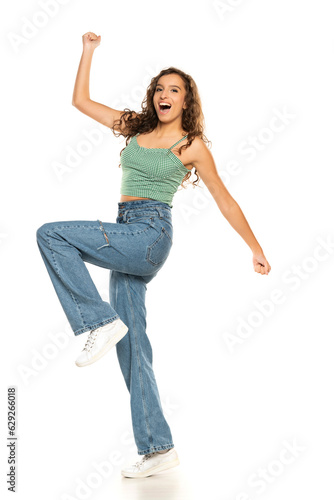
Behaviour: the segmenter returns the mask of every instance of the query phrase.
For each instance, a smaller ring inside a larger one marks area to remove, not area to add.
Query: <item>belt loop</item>
[[[162,219],[163,218],[163,214],[161,210],[160,211],[159,207],[156,207],[157,210],[159,214],[159,218]]]
[[[126,218],[127,214],[129,211],[129,209],[126,209],[123,215],[123,221],[126,222]]]

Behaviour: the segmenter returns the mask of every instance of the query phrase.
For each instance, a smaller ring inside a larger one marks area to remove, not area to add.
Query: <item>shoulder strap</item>
[[[172,146],[169,148],[167,149],[171,149],[170,150],[178,144],[183,140],[187,138],[188,134],[183,137],[177,142]]]

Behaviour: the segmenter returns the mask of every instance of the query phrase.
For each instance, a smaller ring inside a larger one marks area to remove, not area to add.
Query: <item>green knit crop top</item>
[[[175,154],[170,150],[187,137],[187,135],[182,138],[170,148],[145,148],[138,145],[137,139],[138,133],[130,139],[129,143],[122,151],[120,160],[122,169],[122,177],[120,194],[130,196],[148,198],[164,202],[172,208],[172,202],[174,195],[182,181],[184,177],[189,171]]]

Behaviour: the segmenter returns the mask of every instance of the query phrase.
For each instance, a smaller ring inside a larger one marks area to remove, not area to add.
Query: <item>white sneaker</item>
[[[176,466],[180,463],[176,452],[174,448],[172,448],[167,452],[162,454],[155,452],[144,455],[142,459],[135,464],[124,468],[121,470],[121,474],[125,477],[137,478],[138,477],[147,477],[165,470]]]
[[[80,367],[86,366],[93,363],[98,360],[104,355],[119,341],[124,337],[128,330],[128,328],[120,318],[117,318],[116,320],[103,326],[91,331],[88,336],[86,343],[82,351],[74,363]]]

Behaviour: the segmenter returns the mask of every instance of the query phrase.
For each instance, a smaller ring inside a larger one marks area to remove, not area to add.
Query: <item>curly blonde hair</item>
[[[142,112],[137,113],[126,107],[119,120],[113,123],[121,126],[118,128],[127,132],[118,132],[112,129],[115,136],[118,137],[122,135],[126,137],[126,146],[121,150],[120,155],[128,144],[131,137],[139,133],[145,133],[153,131],[156,127],[159,120],[153,102],[153,97],[156,90],[157,83],[162,76],[169,74],[178,74],[182,79],[184,83],[186,92],[185,101],[187,107],[183,110],[182,119],[182,127],[188,134],[187,141],[178,150],[179,155],[181,150],[189,147],[192,143],[195,137],[199,137],[207,144],[211,143],[204,134],[205,122],[200,98],[197,86],[192,77],[181,70],[173,67],[161,70],[157,76],[153,77],[147,89],[146,96],[141,104]],[[197,177],[192,183],[194,187],[200,182],[200,177],[195,167],[194,173]],[[190,170],[182,180],[181,186],[184,188],[184,182],[188,180],[192,173]],[[123,122],[126,127],[121,127]]]

